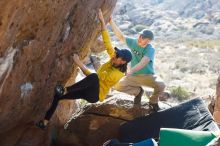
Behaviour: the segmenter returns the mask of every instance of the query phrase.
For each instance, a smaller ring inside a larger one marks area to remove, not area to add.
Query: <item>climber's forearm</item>
[[[109,23],[110,23],[111,26],[113,31],[118,39],[123,43],[125,43],[125,38],[123,34],[114,21],[111,19]]]
[[[82,71],[86,76],[90,74],[91,74],[91,73],[82,62],[79,58],[80,57],[76,54],[74,54],[73,57],[75,63]]]
[[[149,63],[150,59],[148,57],[144,56],[139,63],[134,66],[134,67],[130,69],[130,74],[132,74],[140,70]]]
[[[111,42],[109,34],[107,30],[105,22],[101,9],[99,9],[99,18],[101,23],[102,33],[101,32],[103,40],[103,41],[107,50],[108,53],[110,57],[113,57],[114,53],[114,50],[112,45]]]
[[[101,30],[103,31],[107,30],[107,28],[104,21],[102,22],[101,23]]]
[[[102,31],[107,30],[105,22],[102,11],[101,10],[100,8],[99,10],[99,18],[101,25],[101,29]]]
[[[115,52],[113,47],[111,41],[109,34],[107,30],[103,30],[105,31],[102,31],[102,35],[103,41],[105,45],[107,52],[108,53],[110,57],[114,57],[113,56]]]
[[[91,75],[91,73],[87,67],[81,62],[78,62],[77,66],[78,64],[78,66],[87,77],[90,73]]]

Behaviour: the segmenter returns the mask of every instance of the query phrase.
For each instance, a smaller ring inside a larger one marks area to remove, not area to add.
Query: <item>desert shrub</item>
[[[137,32],[143,31],[141,30],[148,28],[144,25],[136,25],[134,29],[135,29],[136,33]]]
[[[190,95],[190,93],[184,88],[180,86],[176,87],[172,87],[170,93],[171,91],[171,96],[174,97],[176,97],[179,101],[183,101],[184,100],[189,99]]]

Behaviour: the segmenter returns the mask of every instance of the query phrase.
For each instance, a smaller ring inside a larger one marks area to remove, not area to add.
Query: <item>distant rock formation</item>
[[[58,0],[28,1],[22,0],[18,1],[14,0],[0,0],[0,11],[0,124],[0,146],[22,146],[27,145],[44,146],[49,145],[50,135],[50,131],[43,132],[33,126],[35,121],[43,117],[45,112],[48,108],[49,104],[52,100],[54,87],[57,83],[61,83],[67,85],[74,82],[76,74],[76,68],[73,63],[72,55],[77,52],[81,58],[84,58],[87,54],[90,47],[97,38],[100,32],[97,12],[99,8],[102,8],[105,18],[109,17],[115,5],[116,0],[68,0],[62,1]],[[57,114],[52,121],[57,121],[55,125],[62,125],[70,116],[75,109],[74,102],[63,102],[58,109]]]
[[[114,12],[116,18],[121,18],[116,20],[116,24],[117,23],[121,29],[125,27],[128,34],[131,35],[136,33],[140,31],[139,27],[142,29],[147,28],[152,30],[155,34],[156,38],[159,38],[159,40],[181,40],[189,38],[201,38],[218,39],[219,41],[220,35],[219,27],[220,17],[220,11],[219,13],[220,5],[220,1],[216,0],[186,0],[182,1],[176,0],[134,0],[130,1],[124,0],[118,0],[117,6]],[[123,26],[128,23],[127,27]]]

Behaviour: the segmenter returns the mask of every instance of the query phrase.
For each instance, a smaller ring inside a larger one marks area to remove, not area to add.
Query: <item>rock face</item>
[[[5,0],[1,0],[0,3],[0,65],[0,146],[23,145],[49,145],[49,132],[42,132],[32,126],[38,120],[43,117],[52,99],[53,91],[54,86],[58,83],[66,85],[74,82],[68,79],[75,79],[76,69],[73,63],[72,53],[78,53],[81,58],[85,57],[90,47],[99,34],[99,24],[97,12],[101,7],[106,18],[110,15],[115,5],[116,0],[70,0],[62,1],[58,0],[30,1],[21,0],[19,1],[13,0],[9,1]],[[59,107],[60,111],[57,118],[58,123],[62,123],[69,118],[69,113],[71,113],[74,102],[65,102],[64,105]]]
[[[220,125],[220,74],[217,81],[216,90],[216,98],[214,111],[213,115],[216,122]]]
[[[87,106],[81,111],[75,114],[72,118],[66,125],[66,129],[62,131],[58,138],[57,143],[60,146],[69,146],[67,145],[76,146],[100,146],[109,139],[114,138],[118,138],[119,136],[118,134],[119,126],[123,123],[133,119],[137,117],[143,116],[149,113],[149,108],[146,103],[143,102],[141,107],[134,106],[132,101],[127,98],[115,98],[113,97],[108,99],[103,103],[99,103]]]

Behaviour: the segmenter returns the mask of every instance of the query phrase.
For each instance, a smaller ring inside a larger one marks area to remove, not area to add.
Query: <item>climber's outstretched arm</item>
[[[111,16],[110,19],[110,21],[109,22],[111,26],[114,33],[119,40],[123,43],[125,43],[126,42],[125,37],[121,30],[120,30],[116,24],[113,20]]]
[[[109,34],[107,30],[105,22],[102,11],[101,10],[100,8],[99,11],[99,19],[101,23],[102,36],[103,40],[104,43],[108,54],[109,54],[110,57],[113,57],[115,52],[113,46],[112,46]]]

